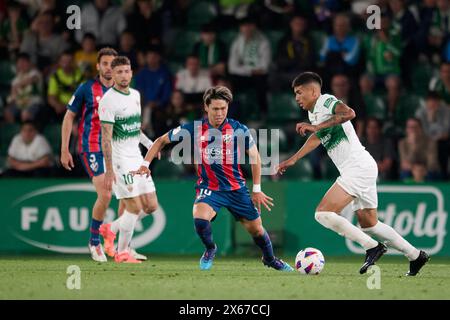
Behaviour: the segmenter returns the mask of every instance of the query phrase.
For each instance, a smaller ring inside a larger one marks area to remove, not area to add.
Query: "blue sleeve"
[[[167,105],[169,103],[172,92],[172,81],[170,73],[167,71],[165,75],[165,78],[162,90],[161,96],[159,101],[161,105],[161,107],[165,108]]]
[[[179,142],[185,139],[186,138],[190,138],[192,142],[194,139],[194,122],[190,122],[177,127],[178,128],[171,129],[168,133],[168,135],[170,142]]]
[[[85,83],[81,83],[71,98],[67,105],[67,109],[68,109],[76,114],[78,114],[82,107],[84,100]]]

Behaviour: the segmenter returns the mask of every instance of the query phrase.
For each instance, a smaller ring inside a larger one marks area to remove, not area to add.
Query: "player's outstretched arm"
[[[148,150],[143,162],[143,163],[139,169],[135,171],[133,171],[129,172],[133,175],[139,174],[140,175],[144,175],[144,174],[148,177],[150,174],[149,166],[153,160],[160,152],[165,146],[166,145],[170,143],[170,141],[168,133],[167,133],[162,136],[156,139],[153,143],[149,150]]]
[[[108,191],[112,190],[112,185],[115,181],[115,176],[113,168],[112,159],[112,146],[111,142],[112,140],[113,124],[109,123],[101,122],[102,137],[101,140],[102,150],[105,162],[106,168],[105,177],[104,182],[105,180],[105,187]]]
[[[141,144],[148,150],[150,149],[153,144],[153,141],[149,138],[148,138],[146,134],[141,130],[140,137],[140,144]],[[158,159],[161,159],[161,155],[162,154],[158,153]]]
[[[258,209],[259,212],[261,212],[261,203],[265,206],[268,211],[272,211],[271,210],[270,206],[273,206],[273,199],[262,192],[261,187],[261,159],[255,143],[247,152],[248,152],[250,160],[251,166],[253,183],[253,187],[252,200]]]
[[[304,157],[319,146],[321,142],[319,138],[318,138],[316,134],[311,134],[307,140],[304,144],[299,150],[298,152],[288,159],[282,162],[277,166],[276,170],[278,174],[282,175],[287,169],[288,168],[292,166],[299,160]]]
[[[60,160],[63,167],[67,170],[71,171],[74,166],[72,155],[70,154],[69,147],[71,132],[72,132],[73,122],[76,116],[74,112],[67,110],[64,117],[62,124],[61,133],[61,151]]]

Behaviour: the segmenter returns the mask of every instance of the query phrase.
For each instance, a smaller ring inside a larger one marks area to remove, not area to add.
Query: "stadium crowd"
[[[109,45],[130,58],[134,74],[133,87],[140,91],[142,98],[143,129],[152,139],[182,123],[202,116],[202,95],[205,89],[217,83],[231,88],[236,98],[230,107],[229,115],[253,128],[281,128],[279,151],[282,159],[300,147],[305,138],[295,133],[295,123],[306,120],[308,115],[296,105],[291,87],[291,80],[302,71],[316,71],[324,78],[324,89],[355,109],[357,116],[354,124],[363,144],[377,161],[381,180],[399,180],[413,182],[449,180],[450,83],[450,0],[444,0],[358,0],[280,0],[136,0],[110,1],[0,0],[0,166],[3,176],[84,176],[80,164],[70,173],[63,170],[59,163],[61,121],[68,102],[80,83],[96,74],[96,55],[99,48]],[[307,179],[333,178],[336,173],[321,147],[310,155],[309,159],[286,173],[289,177]],[[68,29],[66,7],[75,4],[81,8],[81,29]],[[366,7],[376,3],[381,10],[379,28],[368,29]],[[179,177],[180,168],[167,161],[156,172],[158,176]],[[75,125],[71,149],[74,154],[77,134]]]

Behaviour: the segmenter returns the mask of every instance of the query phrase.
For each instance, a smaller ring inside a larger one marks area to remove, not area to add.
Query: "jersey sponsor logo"
[[[96,198],[95,187],[89,183],[72,183],[55,185],[35,190],[24,195],[14,201],[11,206],[11,210],[17,217],[16,222],[10,226],[14,237],[31,246],[50,251],[64,253],[90,253],[85,240],[89,238],[92,201]],[[136,249],[147,245],[159,237],[165,229],[166,219],[164,209],[159,205],[158,209],[152,214],[153,220],[149,219],[137,223],[134,237],[131,243]],[[106,212],[105,223],[111,222],[118,216],[113,208],[108,208]]]
[[[324,106],[325,108],[329,108],[332,103],[332,102],[337,101],[335,98],[331,97],[329,98],[324,102]]]

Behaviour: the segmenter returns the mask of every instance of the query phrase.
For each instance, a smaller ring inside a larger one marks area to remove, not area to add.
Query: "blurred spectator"
[[[162,36],[162,21],[161,14],[155,10],[154,5],[152,0],[137,0],[133,12],[127,16],[127,29],[136,37],[136,43],[138,47],[146,47],[152,44],[160,43]]]
[[[427,96],[425,106],[417,110],[416,116],[421,122],[424,131],[431,139],[437,143],[439,164],[440,164],[440,170],[444,178],[447,179],[448,173],[449,147],[450,148],[449,142],[450,124],[450,108],[442,104],[439,95],[435,92],[429,92]]]
[[[182,91],[185,96],[186,102],[196,104],[202,103],[203,99],[203,94],[206,90],[212,86],[212,82],[210,74],[208,70],[200,68],[200,62],[197,56],[190,55],[186,59],[185,68],[177,72],[175,79],[175,89]]]
[[[314,7],[314,12],[316,20],[319,25],[325,25],[325,29],[328,30],[330,29],[330,21],[333,16],[341,9],[342,1],[336,0],[311,0]]]
[[[260,4],[259,9],[256,13],[259,19],[259,24],[264,26],[266,30],[267,29],[279,29],[284,28],[288,25],[289,21],[289,16],[293,13],[295,9],[295,5],[294,0],[264,0],[264,5]]]
[[[229,72],[233,77],[233,82],[236,90],[249,89],[253,89],[256,93],[259,104],[263,112],[267,112],[267,74],[271,58],[271,49],[270,44],[266,36],[257,29],[255,22],[251,19],[243,19],[240,24],[240,33],[232,44],[228,62]]]
[[[73,94],[79,85],[83,80],[83,76],[80,70],[75,66],[73,53],[69,51],[66,51],[60,56],[57,70],[50,76],[48,87],[48,103],[53,110],[58,120],[62,119],[66,111],[66,107]]]
[[[167,119],[166,124],[168,128],[174,128],[187,122],[195,120],[200,117],[199,107],[196,111],[193,105],[186,104],[184,99],[184,95],[182,91],[178,90],[174,90],[172,93],[169,104],[167,108]]]
[[[342,14],[337,14],[333,21],[333,34],[326,39],[320,53],[320,61],[326,71],[329,80],[331,76],[338,73],[342,73],[353,76],[357,74],[357,69],[360,57],[360,41],[356,36],[350,35],[351,26],[349,16]]]
[[[208,68],[212,77],[222,76],[225,75],[226,71],[227,50],[222,42],[217,38],[217,34],[215,29],[212,24],[208,24],[203,26],[201,31],[200,38],[201,40],[195,44],[193,54],[199,58],[201,67],[204,68]]]
[[[375,118],[368,118],[366,124],[365,136],[361,142],[376,161],[378,166],[379,178],[383,180],[391,179],[392,170],[394,162],[395,156],[395,150],[393,144],[391,140],[383,136],[382,131],[382,124],[380,120]]]
[[[417,36],[417,40],[419,52],[425,57],[428,62],[438,66],[442,60],[442,51],[445,44],[445,32],[437,25],[433,23],[440,11],[436,7],[436,0],[424,0],[419,12],[420,20],[419,28]]]
[[[315,58],[314,45],[312,40],[308,33],[308,22],[306,18],[302,16],[296,15],[292,17],[290,24],[290,32],[282,38],[278,46],[275,61],[275,69],[271,76],[271,88],[278,90],[289,87],[293,79],[300,73],[306,71],[310,71],[315,69]]]
[[[135,38],[132,32],[128,30],[126,30],[121,34],[120,38],[119,49],[119,55],[123,55],[127,56],[130,60],[132,70],[135,71],[138,69],[137,52],[135,48],[136,47],[136,43]]]
[[[54,16],[49,12],[45,12],[39,14],[33,21],[31,28],[25,35],[22,43],[20,49],[21,52],[27,52],[31,57],[32,62],[37,66],[39,70],[43,71],[44,75],[48,74],[50,66],[57,61],[63,51],[68,49],[69,45],[61,35],[54,33]]]
[[[386,16],[382,16],[381,21],[381,29],[376,31],[375,34],[368,38],[365,44],[367,60],[367,69],[369,73],[375,76],[376,87],[381,88],[386,78],[391,75],[400,75],[401,71],[400,69],[401,41],[399,35],[394,32],[390,27],[390,19]]]
[[[230,102],[228,106],[228,117],[231,118],[235,119],[239,119],[240,110],[240,106],[239,102],[235,99],[232,99],[234,100]],[[226,87],[232,91],[233,93],[234,91],[231,81],[227,78],[225,77],[221,77],[217,79],[217,81],[216,85],[218,86],[222,86]]]
[[[169,70],[166,65],[162,63],[160,47],[152,46],[147,51],[145,55],[146,66],[142,70],[138,72],[135,78],[136,85],[136,89],[140,91],[143,101],[143,128],[146,130],[152,130],[149,124],[157,122],[157,114],[163,115],[170,98],[172,90],[172,80]]]
[[[430,176],[436,178],[439,174],[438,156],[436,143],[424,133],[419,119],[411,118],[407,120],[405,130],[406,134],[405,138],[401,139],[398,146],[400,159],[400,178],[403,179],[410,177],[412,173],[412,164],[416,161],[421,161],[425,163]]]
[[[331,79],[331,84],[332,94],[355,111],[357,117],[353,120],[356,132],[359,137],[363,137],[364,134],[365,110],[364,102],[360,96],[359,93],[351,90],[351,86],[349,78],[343,74],[337,74]]]
[[[51,148],[45,137],[38,133],[35,123],[29,122],[24,122],[21,127],[20,133],[13,138],[8,149],[8,155],[7,162],[9,169],[3,174],[6,176],[37,177],[44,177],[49,175],[52,164],[52,157]]]
[[[360,78],[359,84],[361,95],[364,101],[365,107],[365,112],[367,117],[372,117],[376,118],[383,121],[386,117],[386,107],[385,103],[382,98],[374,93],[374,87],[375,85],[373,77],[367,74],[363,74]]]
[[[96,44],[96,39],[94,35],[90,33],[86,33],[83,37],[81,45],[81,49],[75,52],[74,58],[76,66],[78,67],[83,74],[85,79],[88,79],[92,77],[96,74],[97,55]]]
[[[109,45],[113,46],[118,43],[119,37],[126,27],[126,20],[120,7],[113,5],[111,5],[109,0],[96,0],[92,3],[88,3],[83,6],[81,13],[82,28],[76,31],[76,39],[79,44],[82,40],[85,33],[91,33],[95,35],[97,40],[97,43],[102,46]]]
[[[43,81],[41,73],[32,65],[29,54],[22,53],[18,55],[16,63],[16,75],[11,84],[11,92],[7,99],[8,106],[7,107],[4,116],[6,121],[11,123],[18,119],[23,122],[24,121],[34,120],[42,107],[43,101]]]
[[[413,159],[411,165],[411,173],[412,177],[410,179],[406,179],[405,182],[423,183],[429,180],[429,172],[428,172],[426,163],[423,159],[417,158],[419,159]]]
[[[19,50],[21,41],[22,41],[24,33],[27,28],[27,24],[25,20],[21,15],[21,6],[16,2],[11,2],[7,6],[7,16],[2,21],[0,18],[0,48],[5,48],[8,52],[13,53],[17,52]]]
[[[430,81],[429,86],[429,90],[432,91],[436,91],[444,101],[447,105],[450,105],[450,62],[445,62],[441,64],[440,68],[440,72],[438,77],[433,77]]]
[[[222,28],[227,29],[232,28],[241,20],[249,16],[254,16],[253,11],[254,6],[257,4],[258,0],[242,0],[238,1],[234,0],[219,0],[219,12],[218,23]]]

